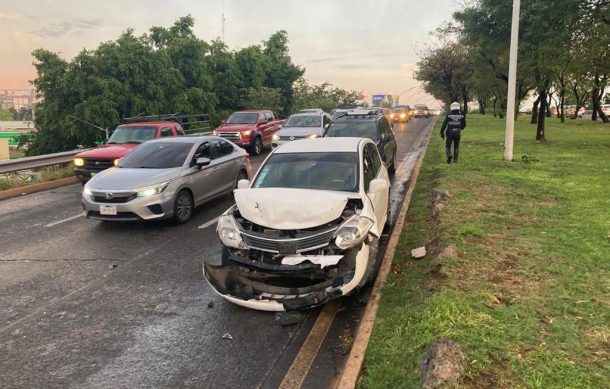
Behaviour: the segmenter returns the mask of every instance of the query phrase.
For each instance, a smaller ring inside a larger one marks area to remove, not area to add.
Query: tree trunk
[[[481,115],[485,115],[486,113],[486,101],[484,100],[478,99],[479,109],[479,111]]]
[[[469,99],[468,92],[465,87],[462,87],[462,91],[463,107],[463,112],[465,116],[468,112],[468,103]]]
[[[538,119],[538,108],[540,101],[540,94],[537,99],[534,101],[532,111],[531,124],[536,124]]]
[[[605,88],[601,88],[600,92],[594,91],[594,93],[592,93],[593,103],[593,112],[594,114],[598,114],[600,119],[605,123],[608,123],[609,121],[608,117],[605,114],[601,108],[601,99],[603,95]]]
[[[495,96],[493,99],[493,115],[495,119],[497,116],[497,99]]]
[[[546,102],[546,112],[545,110],[546,117],[552,117],[551,106],[551,102],[552,104],[553,97],[552,93],[549,93],[548,95],[548,99]]]
[[[561,123],[564,123],[565,121],[565,89],[563,86],[560,91],[559,101],[560,107],[559,105],[560,111],[560,119]]]
[[[537,127],[536,140],[541,141],[546,141],[545,136],[545,122],[547,107],[546,90],[542,90],[540,93],[540,105],[538,115]]]
[[[591,92],[591,96],[592,114],[592,121],[597,121],[597,113],[598,113],[596,105],[596,97],[598,92],[597,88],[594,88]]]

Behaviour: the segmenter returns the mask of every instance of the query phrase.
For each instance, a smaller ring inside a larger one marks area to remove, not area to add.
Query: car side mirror
[[[226,124],[226,120],[222,120],[220,123],[220,125],[222,125]]]
[[[211,161],[209,158],[203,157],[199,157],[201,158],[197,158],[195,164],[200,168],[210,165]]]
[[[388,185],[386,181],[382,179],[376,178],[371,181],[369,185],[369,189],[368,192],[372,193],[376,193],[380,192],[385,191],[388,189]]]
[[[391,140],[392,140],[392,138],[391,134],[385,133],[383,134],[382,135],[382,140],[383,142],[387,142]]]
[[[237,185],[237,189],[245,189],[249,188],[250,184],[250,181],[246,179],[242,179],[238,181]]]

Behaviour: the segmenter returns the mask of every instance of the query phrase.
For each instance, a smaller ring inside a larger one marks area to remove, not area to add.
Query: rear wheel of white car
[[[393,153],[391,166],[388,168],[388,172],[391,174],[394,174],[396,171],[396,151]]]
[[[179,224],[183,224],[190,220],[192,216],[194,206],[192,196],[187,190],[183,190],[178,193],[174,202],[174,212],[173,219],[175,223]]]

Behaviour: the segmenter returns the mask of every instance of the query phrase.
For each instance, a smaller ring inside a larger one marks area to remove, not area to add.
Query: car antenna
[[[66,115],[69,117],[75,120],[79,121],[83,123],[91,126],[95,128],[104,132],[105,134],[106,142],[109,138],[109,130],[106,128],[101,127],[87,121],[79,118],[72,115]]]

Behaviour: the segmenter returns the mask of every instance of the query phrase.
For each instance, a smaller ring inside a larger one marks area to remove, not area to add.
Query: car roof
[[[321,111],[316,111],[318,112],[301,112],[290,115],[291,117],[294,116],[322,116],[326,115],[326,113]]]
[[[286,143],[274,150],[274,153],[291,153],[314,152],[358,152],[360,143],[364,141],[373,142],[366,138],[346,137],[332,137],[326,138],[322,138],[297,140]]]
[[[169,125],[180,124],[174,121],[159,121],[151,122],[147,121],[143,121],[141,122],[136,122],[121,124],[119,124],[119,126],[124,127],[129,127],[133,126],[138,127],[146,126],[151,127],[157,127],[163,125]]]
[[[242,110],[233,112],[234,113],[257,113],[268,112],[272,112],[269,110]]]

